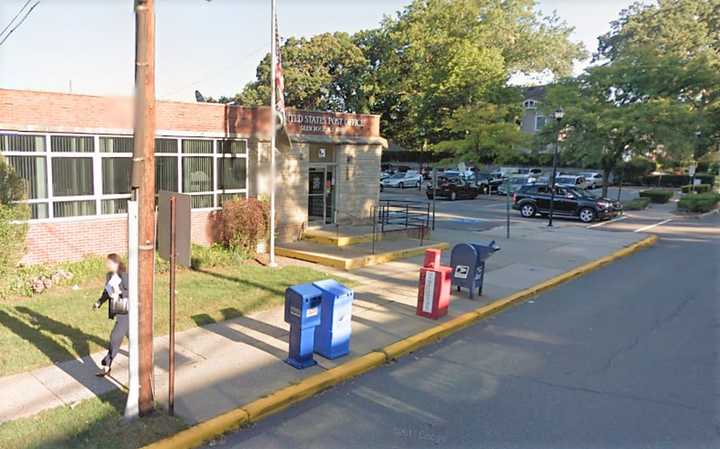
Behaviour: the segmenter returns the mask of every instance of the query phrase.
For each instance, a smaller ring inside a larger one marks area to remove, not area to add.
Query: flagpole
[[[275,189],[276,165],[276,126],[277,122],[276,99],[277,51],[276,44],[277,46],[275,19],[276,9],[276,0],[271,0],[271,65],[272,69],[271,74],[271,119],[272,123],[271,130],[270,186],[270,256],[269,265],[272,267],[278,266],[275,259]]]

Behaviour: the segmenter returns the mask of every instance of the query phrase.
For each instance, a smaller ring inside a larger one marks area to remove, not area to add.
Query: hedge
[[[688,193],[692,192],[699,193],[703,193],[710,192],[713,186],[709,184],[700,184],[695,186],[691,185],[685,185],[681,187],[682,194],[683,193]]]
[[[713,209],[720,201],[720,194],[713,192],[706,192],[708,193],[689,194],[680,199],[678,203],[678,209],[682,211],[693,212],[707,212]]]
[[[639,192],[640,197],[649,198],[652,203],[660,203],[658,204],[666,203],[674,196],[674,192],[670,190],[660,189],[650,189]]]
[[[643,184],[648,186],[669,187],[675,187],[677,188],[691,183],[693,178],[687,175],[672,175],[668,174],[666,175],[657,175],[645,176],[643,179]],[[715,181],[715,175],[699,174],[694,177],[702,182],[702,184],[708,184],[713,185]]]
[[[650,202],[650,198],[646,197],[641,197],[630,200],[623,204],[624,210],[643,210],[647,208]]]

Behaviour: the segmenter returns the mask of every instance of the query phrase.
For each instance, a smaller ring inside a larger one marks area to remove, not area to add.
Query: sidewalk
[[[337,275],[356,281],[351,355],[332,361],[317,356],[318,366],[299,371],[282,362],[287,354],[288,326],[283,322],[283,308],[276,308],[244,317],[193,329],[177,334],[176,413],[190,424],[202,421],[263,396],[277,389],[433,326],[438,322],[414,316],[421,256],[348,272],[337,271]],[[511,241],[505,240],[504,226],[481,231],[436,230],[432,239],[454,243],[466,241],[496,240],[502,249],[488,261],[483,297],[473,301],[454,293],[449,316],[440,322],[609,254],[644,237],[640,233],[602,232],[561,224],[550,230],[541,220],[513,224]],[[94,376],[96,364],[104,354],[94,354],[87,358],[61,363],[26,373],[0,378],[0,422],[32,415],[46,409],[66,405],[109,391],[127,383],[127,359],[121,356],[114,366],[112,379],[99,379]],[[155,341],[156,354],[155,393],[161,404],[167,400],[167,336]],[[208,322],[201,316],[192,317],[199,323]],[[448,264],[449,252],[444,251],[443,262]],[[285,260],[286,264],[304,264],[304,262]]]

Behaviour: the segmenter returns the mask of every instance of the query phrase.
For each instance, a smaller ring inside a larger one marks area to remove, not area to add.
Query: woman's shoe
[[[96,376],[99,377],[104,377],[108,375],[110,373],[111,369],[109,366],[103,366],[101,370],[96,373]]]

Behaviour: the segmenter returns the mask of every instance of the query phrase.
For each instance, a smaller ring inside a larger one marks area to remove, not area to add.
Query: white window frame
[[[126,213],[104,214],[102,210],[102,200],[121,199],[130,199],[132,194],[103,194],[102,164],[104,158],[132,158],[132,153],[122,152],[100,152],[100,137],[117,137],[124,138],[133,136],[124,134],[92,134],[88,133],[44,132],[0,130],[0,135],[38,135],[44,137],[46,151],[2,151],[2,156],[31,156],[44,158],[46,166],[47,197],[24,200],[25,204],[48,204],[48,217],[27,220],[33,223],[94,220],[100,218],[114,218],[126,216]],[[248,139],[222,136],[200,137],[179,133],[170,135],[165,134],[154,136],[160,139],[177,139],[177,148],[175,153],[156,153],[155,157],[177,157],[177,191],[183,191],[183,157],[207,157],[212,159],[213,181],[213,191],[195,192],[188,192],[191,196],[212,195],[212,207],[194,208],[193,211],[212,211],[220,209],[220,195],[232,194],[248,196],[250,169],[248,165],[250,149]],[[93,173],[93,195],[55,196],[53,186],[52,163],[55,158],[79,158],[91,158]],[[218,160],[225,158],[245,160],[245,189],[218,190]],[[93,136],[94,152],[51,152],[51,136],[75,136],[82,137]],[[57,202],[74,201],[89,201],[95,201],[95,214],[91,215],[67,217],[55,217],[53,205]],[[212,140],[213,153],[182,153],[182,140]],[[222,141],[245,141],[246,152],[240,154],[220,153]]]

